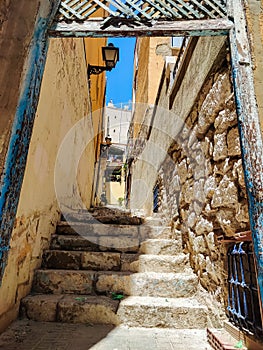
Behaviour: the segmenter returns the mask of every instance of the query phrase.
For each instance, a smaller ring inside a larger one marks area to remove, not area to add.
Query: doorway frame
[[[248,197],[250,223],[254,248],[261,309],[261,315],[263,315],[263,215],[263,150],[262,133],[260,125],[254,86],[252,62],[245,10],[245,0],[228,0],[228,18],[215,20],[200,20],[196,21],[186,20],[182,22],[161,22],[151,27],[144,25],[131,28],[125,25],[101,29],[98,21],[92,20],[84,23],[63,25],[59,24],[54,27],[54,20],[61,0],[49,1],[49,8],[43,15],[41,6],[36,21],[34,34],[28,54],[28,60],[23,85],[20,92],[20,98],[13,125],[1,181],[0,212],[1,221],[0,234],[0,284],[2,279],[7,261],[10,241],[15,219],[26,166],[27,156],[37,108],[50,38],[89,37],[166,36],[197,36],[228,35],[230,47],[232,76],[236,105],[244,174]]]

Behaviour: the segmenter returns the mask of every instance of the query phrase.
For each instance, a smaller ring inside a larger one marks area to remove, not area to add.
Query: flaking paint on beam
[[[122,25],[118,27],[112,26],[102,29],[103,19],[93,19],[80,23],[75,22],[71,23],[67,23],[63,22],[55,23],[49,31],[49,35],[52,37],[116,37],[141,36],[216,36],[227,35],[232,27],[233,29],[233,22],[225,18],[210,20],[198,20],[176,21],[162,21],[147,25],[143,24],[139,26],[133,25],[130,26]]]

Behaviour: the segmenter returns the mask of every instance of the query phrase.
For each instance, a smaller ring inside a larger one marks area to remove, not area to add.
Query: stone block
[[[201,234],[211,233],[209,232],[213,231],[213,223],[206,219],[200,216],[197,222],[195,227],[195,231],[197,235],[203,235]]]
[[[214,124],[216,133],[221,133],[226,132],[229,128],[234,126],[237,125],[237,118],[236,111],[234,110],[232,111],[227,108],[226,109],[220,112],[216,118]]]
[[[54,250],[46,250],[43,255],[42,266],[46,268],[63,269],[80,269],[81,263],[81,252],[68,251]]]
[[[20,312],[22,317],[26,317],[33,320],[37,321],[46,322],[54,322],[57,320],[56,316],[57,306],[58,302],[64,297],[61,295],[30,295],[21,300]]]
[[[228,74],[224,73],[224,74],[220,75],[216,81],[213,85],[206,97],[202,105],[199,113],[198,124],[198,135],[201,136],[205,135],[209,128],[214,123],[215,119],[218,114],[225,106],[225,100],[230,96],[231,92],[230,80]]]
[[[92,224],[88,223],[74,222],[69,222],[65,223],[61,222],[57,227],[57,234],[68,234],[73,235],[77,233],[81,236],[86,237],[97,237],[109,235],[112,236],[121,236],[126,235],[135,237],[139,236],[138,235],[137,225],[115,225],[99,223]]]
[[[138,262],[139,256],[139,254],[130,254],[124,253],[126,254],[121,254],[121,271],[125,271],[138,272],[139,260]]]
[[[98,278],[96,284],[96,291],[100,293],[106,293],[107,295],[113,292],[118,293],[122,293],[125,295],[130,295],[131,291],[130,282],[130,277],[131,273],[126,272],[114,273],[107,273],[103,272],[98,274]]]
[[[244,172],[243,168],[242,161],[240,158],[238,161],[234,163],[233,170],[232,175],[233,173],[234,178],[236,178],[241,189],[245,191],[246,191],[246,187],[244,177]]]
[[[238,128],[237,127],[230,130],[227,135],[228,154],[230,156],[241,156],[240,140]]]
[[[207,246],[206,241],[205,241],[203,236],[198,236],[194,238],[193,243],[193,249],[195,254],[200,254],[198,253],[204,254],[208,254],[209,252]]]
[[[144,254],[148,254],[157,255],[161,254],[164,255],[175,255],[182,251],[182,245],[181,236],[180,239],[175,240],[171,239],[150,239],[142,243],[140,248],[140,252]]]
[[[225,133],[221,134],[215,134],[214,137],[214,146],[213,157],[214,161],[217,161],[225,159],[228,155],[228,151],[226,135]]]
[[[138,272],[155,272],[159,273],[172,272],[172,273],[187,272],[190,267],[189,262],[189,256],[186,254],[179,254],[175,256],[169,255],[152,255],[146,254],[148,255],[141,255],[139,258],[139,267]]]
[[[172,235],[171,228],[172,227],[163,225],[164,226],[155,226],[141,225],[139,228],[140,241],[141,243],[147,240],[148,239],[168,239],[172,238]]]
[[[183,159],[177,166],[177,170],[180,180],[181,185],[187,180],[188,176],[188,170],[187,163],[186,159]]]
[[[92,251],[98,251],[99,249],[97,242],[98,240],[96,236],[90,237],[84,236],[86,237],[75,235],[57,235],[57,234],[52,236],[51,244],[50,245],[50,249],[55,249],[55,250],[59,249],[64,250],[73,250]]]
[[[226,174],[220,182],[213,196],[211,204],[212,208],[227,207],[234,207],[238,202],[238,192],[237,188],[234,183]]]
[[[83,269],[99,271],[105,271],[112,270],[116,271],[120,270],[120,253],[104,252],[82,252],[82,255],[81,266]]]
[[[99,247],[101,251],[110,251],[129,252],[138,252],[139,248],[139,244],[140,244],[138,236],[137,237],[125,235],[121,236],[103,236],[99,237],[98,241],[99,243]]]
[[[117,314],[121,323],[131,327],[163,327],[178,329],[203,329],[207,327],[207,319],[208,311],[206,307],[200,304],[194,299],[181,298],[177,299],[152,297],[136,297],[129,297],[121,301]]]
[[[119,302],[103,296],[81,296],[76,295],[72,296],[65,296],[59,301],[58,306],[58,322],[75,323],[98,324],[111,324],[115,325],[119,324],[118,318],[116,315],[116,313]]]
[[[238,223],[236,219],[235,218],[235,211],[230,209],[220,209],[216,214],[216,218],[221,228],[226,235],[230,237],[234,235],[235,233],[240,231],[241,228],[242,230],[242,223]],[[246,226],[247,225],[243,226],[246,227]]]
[[[164,273],[146,272],[144,273],[140,273],[134,274],[130,276],[131,280],[131,295],[140,296],[149,296],[175,298],[185,297],[189,297],[195,294],[198,283],[197,277],[193,274],[175,273]]]
[[[96,273],[92,271],[83,271],[61,270],[36,270],[35,274],[33,286],[33,291],[37,293],[68,294],[91,294],[93,291],[93,282],[96,278]]]

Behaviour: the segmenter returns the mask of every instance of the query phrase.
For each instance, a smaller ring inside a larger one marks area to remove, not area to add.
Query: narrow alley
[[[0,136],[0,223],[0,349],[5,350],[143,350],[236,350],[263,350],[263,144],[262,140],[263,26],[263,0],[49,0],[5,0],[0,3]]]

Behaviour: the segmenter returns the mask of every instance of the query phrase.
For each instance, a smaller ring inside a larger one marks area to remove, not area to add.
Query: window
[[[228,251],[228,299],[227,314],[231,322],[243,330],[251,332],[256,335],[262,336],[263,334],[261,319],[259,299],[258,294],[257,279],[255,269],[252,242],[241,242],[230,247]]]

